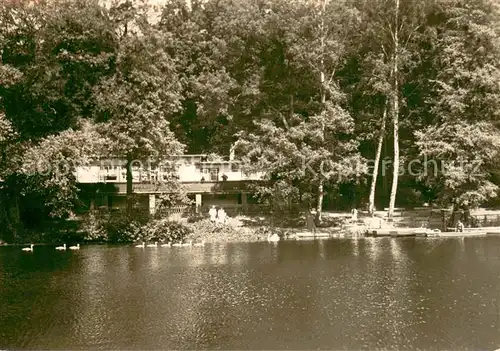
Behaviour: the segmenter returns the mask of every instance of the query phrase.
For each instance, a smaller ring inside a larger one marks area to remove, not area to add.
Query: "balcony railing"
[[[247,175],[240,171],[232,172],[220,172],[214,177],[204,173],[199,170],[189,169],[174,173],[170,172],[164,172],[157,170],[152,171],[136,170],[132,172],[133,178],[133,183],[139,183],[160,182],[175,178],[181,182],[209,182],[228,181],[230,182],[246,180],[258,180],[262,179],[262,175],[258,173]],[[77,169],[76,174],[77,181],[81,183],[126,183],[126,170],[122,169],[100,170],[82,168]]]

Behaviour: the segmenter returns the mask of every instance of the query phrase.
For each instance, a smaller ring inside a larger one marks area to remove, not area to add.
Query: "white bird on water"
[[[142,242],[144,243],[134,246],[137,248],[144,248],[145,246],[145,242]]]
[[[172,243],[170,242],[163,244],[160,245],[163,247],[171,247],[172,245]]]
[[[269,242],[276,242],[280,240],[279,234],[278,236],[276,233],[272,235],[269,234],[267,239],[268,239]]]
[[[202,241],[198,243],[194,243],[193,246],[198,246],[196,247],[203,246],[205,245],[205,241],[203,239]]]
[[[66,250],[67,249],[66,244],[63,244],[63,246],[59,246],[54,249],[58,250]]]
[[[69,249],[72,250],[80,250],[80,245],[79,243],[75,246],[70,246]]]
[[[147,247],[157,247],[158,246],[158,242],[153,243],[155,244],[148,244]]]
[[[182,242],[171,244],[173,245],[171,246],[180,247],[192,246],[192,240],[186,243],[182,243]]]
[[[193,240],[190,240],[190,241],[186,243],[182,243],[181,246],[185,247],[188,246],[192,246],[193,244]]]
[[[32,253],[34,245],[32,244],[30,244],[30,247],[28,247],[22,248],[22,251],[31,251]]]

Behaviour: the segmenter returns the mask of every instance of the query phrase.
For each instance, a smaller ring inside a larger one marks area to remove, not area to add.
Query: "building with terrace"
[[[212,205],[231,206],[245,206],[252,201],[251,190],[251,184],[262,180],[262,173],[247,174],[242,171],[240,162],[232,159],[226,160],[210,158],[208,154],[176,156],[160,164],[136,161],[132,163],[133,191],[137,199],[137,206],[143,208],[149,208],[152,213],[156,207],[156,201],[159,194],[171,191],[168,180],[176,179],[194,202],[198,210]],[[86,166],[77,167],[75,176],[78,183],[83,192],[83,199],[87,208],[98,207],[106,207],[110,209],[121,209],[126,207],[126,161],[116,159],[114,160],[102,160]]]

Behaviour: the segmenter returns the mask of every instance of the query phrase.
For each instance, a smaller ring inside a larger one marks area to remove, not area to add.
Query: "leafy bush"
[[[318,228],[320,228],[339,227],[345,224],[349,223],[350,219],[339,217],[341,218],[329,217],[323,217],[321,222],[316,224]]]
[[[287,238],[291,232],[287,229],[274,226],[263,225],[246,227],[247,226],[231,226],[233,225],[216,226],[208,220],[203,220],[189,225],[197,235],[192,239],[199,240],[204,240],[207,242],[218,241],[233,242],[237,241],[240,242],[242,241],[249,242],[267,240],[268,235],[277,234],[283,239]]]
[[[105,226],[107,234],[107,241],[114,243],[127,243],[136,241],[142,237],[142,223],[137,220],[128,218],[127,216],[118,216],[114,217],[111,217],[111,219]]]
[[[114,243],[127,243],[136,241],[142,238],[142,228],[146,221],[146,217],[139,215],[132,218],[123,213],[118,213],[91,211],[84,217],[81,229],[85,234],[85,239],[91,241],[102,241]]]
[[[255,235],[256,235],[262,238],[266,238],[269,235],[278,234],[281,239],[282,239],[286,238],[289,234],[289,232],[283,228],[278,227],[274,227],[262,226],[264,227],[260,227],[255,230]]]
[[[187,221],[189,222],[187,223],[195,223],[203,220],[206,217],[201,213],[191,213],[188,217]]]
[[[205,220],[201,220],[190,224],[191,229],[195,232],[200,233],[209,234],[207,233],[227,234],[231,233],[235,230],[230,226],[226,225],[222,226],[217,226],[209,220],[207,219]]]
[[[104,220],[103,216],[100,216],[99,212],[95,211],[91,211],[86,214],[83,218],[80,230],[84,232],[84,236],[85,240],[94,241],[107,241],[107,234],[106,230],[104,226],[105,221],[110,220],[109,219],[109,216],[105,216],[105,220]]]
[[[186,236],[192,233],[191,229],[179,222],[164,219],[160,220],[154,220],[145,225],[142,229],[142,241],[163,242],[182,242]]]

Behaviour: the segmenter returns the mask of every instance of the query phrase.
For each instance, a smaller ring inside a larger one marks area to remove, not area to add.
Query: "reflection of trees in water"
[[[352,241],[353,253],[355,256],[359,256],[359,238],[355,237],[357,238],[353,238]]]
[[[118,335],[120,339],[132,341],[141,340],[142,328],[137,328],[137,324],[142,324],[147,318],[145,289],[148,289],[143,274],[146,261],[143,252],[135,252],[122,248],[100,248],[81,250],[85,255],[79,265],[80,270],[79,281],[81,285],[78,296],[81,301],[75,302],[73,308],[78,318],[75,345],[107,345],[115,343]]]
[[[323,240],[319,240],[318,243],[318,249],[319,255],[321,259],[325,259],[325,241]]]
[[[483,337],[483,346],[498,337],[491,330],[498,327],[498,283],[493,279],[500,268],[498,238],[466,238],[463,244],[458,238],[440,239],[366,239],[358,240],[359,257],[353,256],[355,242],[351,240],[330,240],[311,242],[284,242],[272,247],[269,243],[215,245],[209,244],[202,248],[151,248],[147,249],[88,247],[78,252],[55,253],[53,249],[40,248],[28,257],[19,251],[16,255],[0,254],[3,272],[0,296],[19,316],[30,314],[30,320],[0,315],[0,322],[11,319],[2,332],[3,340],[19,342],[23,330],[33,336],[26,348],[141,348],[191,349],[286,348],[308,349],[318,347],[382,349],[429,348],[457,349],[480,344],[474,336]],[[465,255],[459,246],[465,245]]]
[[[183,311],[182,323],[183,327],[179,329],[179,337],[176,344],[177,348],[202,349],[223,347],[231,342],[238,342],[237,336],[240,332],[237,327],[246,314],[254,313],[248,302],[255,302],[247,283],[247,263],[252,254],[251,245],[241,244],[211,243],[202,248],[190,248],[190,257],[183,263],[191,267],[190,274],[192,279],[179,287],[183,303],[179,300],[175,305],[180,305],[189,311],[189,317]],[[262,254],[264,248],[260,246],[260,250],[252,252]],[[260,300],[265,301],[264,296]],[[176,285],[180,283],[176,281]]]
[[[464,237],[460,237],[462,238],[458,238],[460,239],[458,240],[461,253],[464,253],[465,251],[465,239]]]
[[[399,239],[391,238],[389,242],[390,244],[390,251],[394,262],[398,262],[403,260],[403,256],[401,248]]]
[[[275,345],[288,328],[310,336],[314,328],[307,319],[301,318],[305,313],[303,307],[314,311],[312,305],[317,299],[316,293],[318,275],[300,262],[299,250],[292,245],[274,245],[267,243],[254,243],[252,244],[238,244],[226,246],[229,264],[215,267],[207,267],[211,272],[200,287],[201,291],[198,301],[199,315],[192,330],[198,341],[195,348],[213,348],[234,349],[255,344],[255,336],[259,336],[259,345]],[[300,276],[300,283],[296,278]]]
[[[360,258],[364,263],[362,270],[357,272],[363,281],[351,282],[356,292],[356,298],[350,309],[357,312],[356,319],[352,323],[363,325],[358,338],[364,341],[367,348],[406,348],[412,345],[410,331],[415,319],[407,312],[412,302],[409,291],[412,279],[411,267],[407,261],[406,249],[402,239],[386,238],[365,238],[360,245]]]
[[[228,255],[227,255],[223,244],[217,243],[213,243],[215,244],[211,244],[209,250],[208,249],[205,253],[206,257],[206,262],[211,265],[227,265],[228,263]]]
[[[411,294],[411,285],[414,281],[411,261],[407,254],[407,248],[404,244],[409,241],[402,238],[390,238],[389,244],[391,259],[391,268],[387,277],[387,286],[385,303],[387,320],[386,325],[386,330],[394,335],[398,335],[397,345],[411,345],[411,339],[414,335],[408,334],[415,322],[414,315],[410,312],[413,301]]]
[[[160,248],[153,248],[149,250],[147,250],[147,266],[150,267],[153,272],[157,272],[160,268],[160,261],[161,255]]]
[[[53,246],[34,246],[34,252],[21,252],[21,247],[12,247],[0,248],[0,319],[0,347],[9,348],[43,349],[68,348],[72,346],[71,340],[60,336],[65,333],[72,333],[75,329],[75,314],[72,296],[79,294],[80,285],[77,279],[73,280],[72,276],[77,270],[76,265],[72,263],[73,259],[72,255],[68,253],[56,253]],[[64,324],[53,323],[56,318],[64,318]]]
[[[373,264],[376,264],[381,252],[381,240],[377,238],[371,237],[367,237],[364,239],[365,247],[365,252],[370,260],[373,261]]]
[[[236,312],[239,306],[240,292],[245,290],[245,273],[235,274],[230,265],[212,265],[206,267],[203,273],[198,275],[197,281],[191,286],[191,290],[195,295],[191,303],[192,316],[187,324],[182,334],[182,348],[199,349],[217,348],[222,347],[232,340],[238,334],[234,327],[234,318],[235,314],[239,318],[244,318],[244,314]]]

